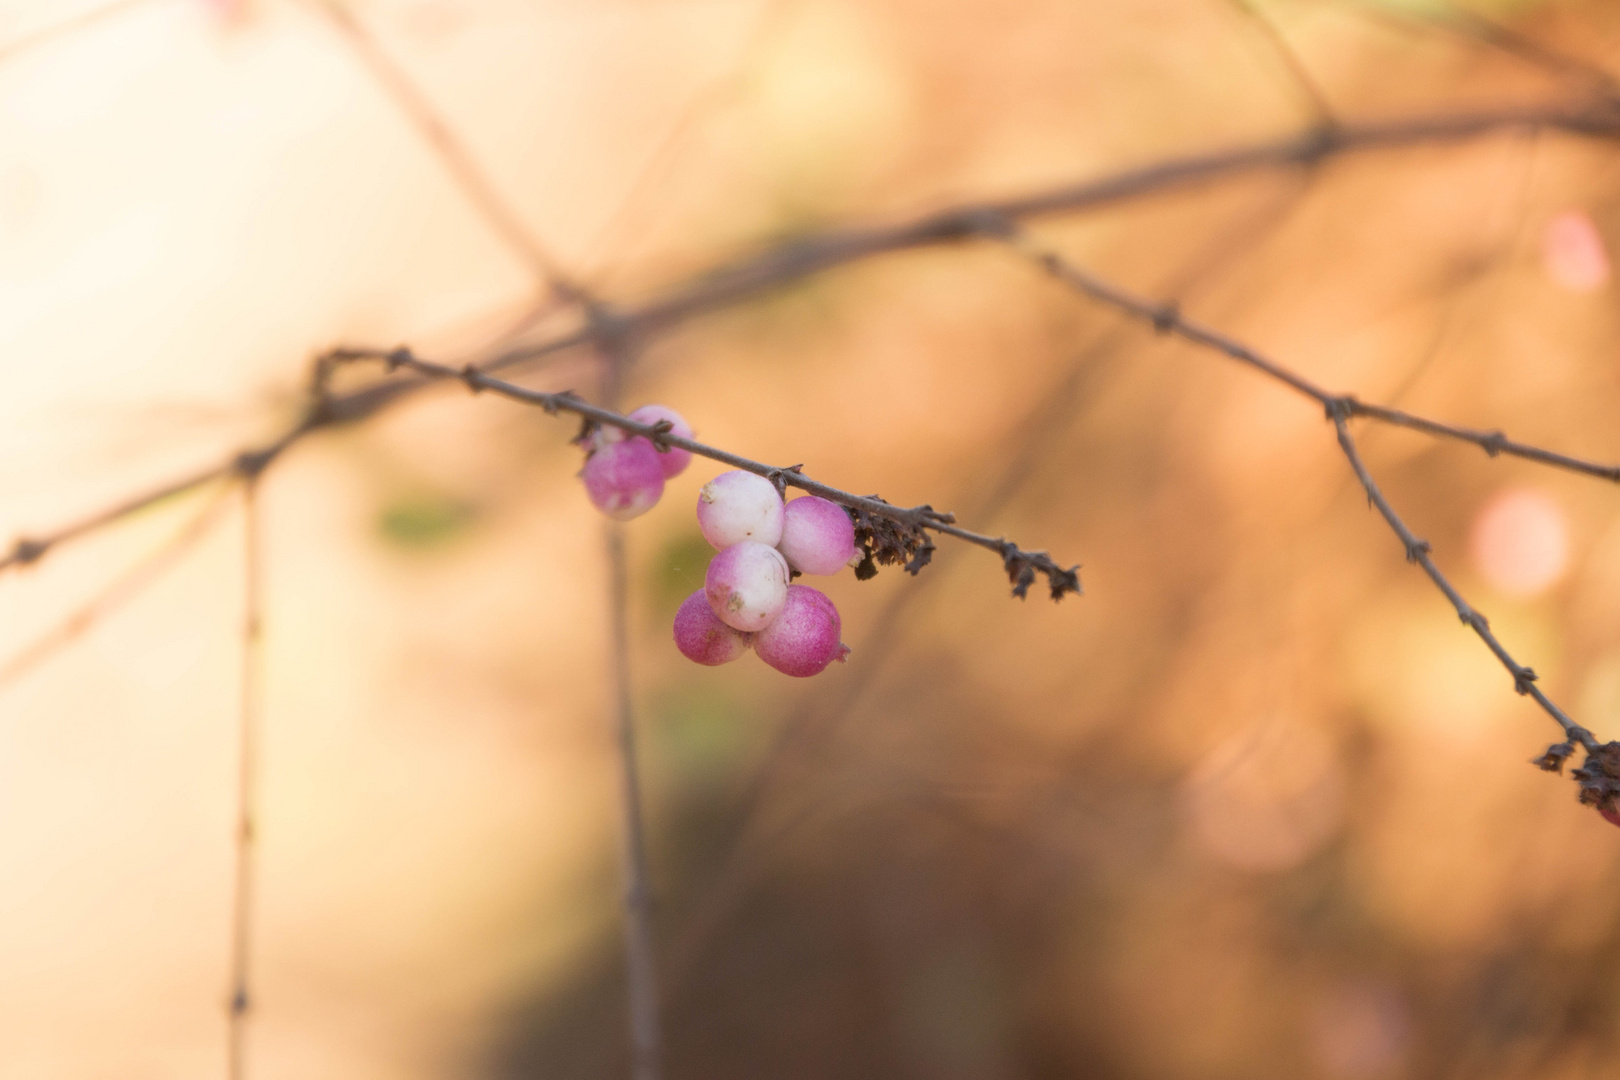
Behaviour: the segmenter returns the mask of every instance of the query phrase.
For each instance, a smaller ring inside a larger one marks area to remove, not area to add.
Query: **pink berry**
[[[697,506],[698,523],[704,536],[716,549],[724,549],[743,541],[752,541],[774,547],[782,538],[784,510],[781,498],[773,484],[761,476],[739,470],[721,474],[702,487]]]
[[[678,609],[674,621],[674,638],[678,648],[689,660],[708,666],[716,666],[731,662],[741,657],[749,649],[752,635],[738,631],[722,622],[716,617],[705,595],[705,590],[700,589],[687,598]]]
[[[781,554],[768,545],[751,541],[742,541],[726,548],[712,559],[706,574],[705,592],[712,611],[720,620],[736,630],[751,632],[762,630],[772,622],[782,610],[788,589],[789,569]]]
[[[600,445],[587,460],[580,474],[591,502],[604,513],[617,520],[630,520],[649,510],[661,498],[665,479],[658,453],[646,439],[635,439]]]
[[[1599,811],[1604,818],[1612,824],[1620,827],[1620,812],[1605,808],[1600,808]]]
[[[790,585],[787,590],[784,606],[777,618],[755,636],[754,643],[756,651],[762,660],[774,669],[794,677],[808,677],[819,673],[835,660],[843,661],[851,650],[840,641],[841,621],[834,603],[821,592],[808,586]]]
[[[668,420],[672,423],[671,434],[688,439],[693,438],[693,430],[679,414],[666,406],[654,404],[643,406],[628,414],[629,418],[645,424],[654,424],[661,420]],[[675,478],[687,468],[693,456],[688,450],[672,447],[667,452],[658,454],[665,478]]]
[[[778,547],[792,568],[806,574],[823,575],[834,574],[847,565],[856,553],[853,523],[842,507],[828,500],[814,496],[803,496],[786,504],[782,534]]]

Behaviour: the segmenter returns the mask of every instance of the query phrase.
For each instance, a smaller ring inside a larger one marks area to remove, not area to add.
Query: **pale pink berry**
[[[752,541],[774,547],[782,538],[784,511],[782,500],[774,484],[759,475],[738,470],[721,474],[703,486],[699,493],[697,516],[702,535],[719,550],[744,541]]]
[[[781,539],[777,546],[793,569],[805,574],[822,575],[834,574],[847,565],[856,553],[853,522],[842,507],[828,500],[814,496],[804,496],[787,503],[784,512],[784,521]]]
[[[630,520],[649,510],[661,498],[665,479],[658,453],[646,439],[636,439],[602,445],[591,454],[580,474],[591,502],[604,513],[617,520]]]
[[[840,641],[841,621],[834,603],[818,590],[803,585],[790,585],[780,615],[754,637],[754,646],[761,659],[776,670],[795,677],[808,677],[819,673],[835,660],[843,661],[851,650]]]
[[[677,412],[665,406],[653,404],[643,406],[628,414],[630,419],[646,424],[654,424],[661,420],[668,420],[672,425],[670,434],[689,439],[693,438],[693,430]],[[672,446],[667,452],[660,453],[659,457],[665,478],[674,478],[686,469],[693,456],[690,451]]]
[[[682,654],[692,661],[709,666],[716,666],[731,662],[741,657],[749,649],[752,635],[737,630],[719,620],[710,606],[704,590],[700,589],[686,599],[676,613],[673,626],[675,643]]]
[[[712,559],[706,574],[705,592],[713,613],[731,628],[746,632],[756,632],[768,626],[782,610],[788,589],[789,569],[781,554],[768,545],[751,541],[742,541],[726,548]]]

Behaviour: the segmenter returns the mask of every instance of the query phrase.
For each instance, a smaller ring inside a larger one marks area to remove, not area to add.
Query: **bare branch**
[[[862,496],[813,480],[797,468],[786,468],[769,465],[671,433],[667,420],[648,425],[585,401],[570,392],[544,392],[522,387],[494,377],[471,365],[459,368],[420,359],[402,347],[380,357],[372,350],[336,350],[323,359],[331,363],[381,360],[390,370],[407,370],[430,380],[463,382],[472,392],[489,391],[512,400],[539,407],[549,414],[566,412],[648,438],[660,449],[676,447],[835,502],[854,511],[859,525],[862,515],[890,522],[919,534],[925,530],[947,535],[998,553],[1015,586],[1015,595],[1023,596],[1036,572],[1045,576],[1054,600],[1069,592],[1081,593],[1077,566],[1065,568],[1053,561],[1046,552],[1025,550],[1009,540],[977,533],[956,525],[954,515],[923,505],[905,508],[895,506],[876,496]]]
[[[243,571],[244,593],[239,718],[239,761],[236,848],[231,916],[227,1018],[227,1080],[241,1080],[244,1075],[246,1027],[251,1006],[250,985],[254,904],[259,727],[261,706],[262,558],[256,476],[249,476],[243,486],[244,532]]]
[[[1338,121],[1328,98],[1295,49],[1270,16],[1260,8],[1256,0],[1226,0],[1230,5],[1257,28],[1281,63],[1314,122],[1324,128],[1338,126]]]
[[[77,639],[103,618],[132,600],[212,530],[227,503],[223,490],[165,543],[117,577],[93,598],[0,663],[0,689],[4,688]]]
[[[1498,431],[1484,431],[1441,422],[1389,407],[1361,402],[1352,395],[1331,392],[1237,340],[1184,316],[1174,302],[1157,302],[1138,297],[1085,270],[1008,226],[998,236],[1061,282],[1090,297],[1149,322],[1161,333],[1170,333],[1251,366],[1325,408],[1341,409],[1350,417],[1362,417],[1423,432],[1436,437],[1472,443],[1493,456],[1504,454],[1594,477],[1620,482],[1620,466],[1595,462],[1513,440]]]
[[[1368,497],[1403,544],[1408,561],[1418,564],[1452,605],[1461,620],[1472,628],[1512,677],[1517,693],[1529,696],[1561,726],[1569,743],[1579,742],[1589,753],[1582,777],[1583,800],[1589,790],[1601,789],[1596,804],[1612,809],[1615,794],[1620,794],[1620,775],[1610,777],[1605,763],[1611,758],[1588,729],[1576,723],[1539,688],[1534,670],[1518,663],[1494,635],[1485,616],[1467,602],[1432,561],[1429,544],[1415,535],[1395,512],[1365,467],[1348,429],[1348,420],[1359,416],[1412,428],[1432,435],[1475,443],[1491,453],[1509,453],[1546,464],[1608,479],[1620,479],[1611,468],[1507,440],[1498,433],[1483,433],[1417,417],[1399,410],[1363,405],[1350,396],[1330,393],[1295,372],[1238,341],[1186,318],[1174,303],[1155,303],[1135,296],[1070,263],[1056,252],[1041,246],[1007,222],[990,232],[1060,281],[1083,294],[1150,323],[1159,333],[1170,333],[1244,363],[1321,405],[1335,426],[1340,446]],[[1561,768],[1563,757],[1549,750]],[[1548,769],[1548,755],[1536,762]],[[1617,783],[1613,791],[1604,786],[1612,779]]]
[[[579,302],[584,297],[561,269],[554,257],[533,235],[450,126],[406,73],[383,49],[356,16],[337,0],[315,0],[316,5],[436,154],[459,187],[503,242],[517,252],[540,280],[560,299]]]
[[[1308,130],[1285,138],[1203,154],[1173,158],[1090,181],[1058,187],[1007,200],[967,203],[893,225],[831,232],[773,247],[750,259],[704,273],[639,306],[620,309],[603,304],[586,304],[586,320],[580,327],[544,341],[501,350],[480,364],[485,372],[505,370],[617,336],[655,334],[689,317],[734,305],[816,273],[885,253],[980,238],[1001,223],[1094,209],[1255,171],[1313,166],[1342,155],[1403,147],[1450,145],[1494,134],[1554,131],[1605,139],[1620,137],[1620,103],[1606,98],[1554,105],[1444,114],[1383,123]],[[339,397],[321,398],[313,410],[274,442],[129,499],[54,532],[19,539],[0,561],[0,572],[35,561],[55,546],[99,529],[164,498],[243,471],[243,461],[269,461],[304,436],[323,427],[363,421],[442,379],[418,378],[385,383]],[[389,349],[349,349],[349,355],[386,359]]]

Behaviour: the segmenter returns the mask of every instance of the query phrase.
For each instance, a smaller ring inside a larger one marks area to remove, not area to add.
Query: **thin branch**
[[[1620,81],[1611,73],[1594,63],[1557,50],[1474,12],[1452,5],[1437,9],[1415,6],[1398,8],[1365,0],[1342,0],[1364,17],[1377,19],[1404,29],[1417,25],[1440,28],[1451,31],[1473,42],[1486,45],[1526,62],[1554,76],[1584,83],[1588,89],[1613,97],[1620,94]]]
[[[1334,393],[1238,341],[1183,315],[1174,303],[1158,303],[1129,293],[1085,270],[1009,227],[1001,231],[998,236],[1061,282],[1090,297],[1149,322],[1161,333],[1170,333],[1249,365],[1324,407],[1342,408],[1349,417],[1362,417],[1478,446],[1491,456],[1504,454],[1594,477],[1620,482],[1620,466],[1595,462],[1510,439],[1499,431],[1486,431],[1445,423],[1390,407],[1361,402],[1352,395]]]
[[[725,308],[815,274],[881,254],[981,238],[990,224],[1101,208],[1206,182],[1263,170],[1308,167],[1348,154],[1406,147],[1450,145],[1495,134],[1554,131],[1605,139],[1620,138],[1620,104],[1606,99],[1578,103],[1447,114],[1388,122],[1309,130],[1284,138],[1203,154],[1172,158],[1082,183],[1061,186],[1010,199],[967,203],[889,226],[833,231],[775,246],[747,260],[705,272],[638,306],[621,308],[592,304],[582,326],[547,340],[501,350],[480,364],[486,372],[505,370],[616,336],[655,334],[687,318]],[[56,545],[85,535],[165,498],[222,477],[242,474],[241,462],[255,457],[272,458],[306,435],[326,427],[363,421],[442,380],[422,377],[386,383],[318,402],[317,410],[295,423],[276,441],[128,500],[54,532],[18,539],[9,553],[0,556],[0,571],[34,562]],[[386,358],[388,350],[369,350],[378,359]]]
[[[628,593],[627,569],[621,524],[609,521],[604,531],[609,567],[612,671],[615,708],[615,732],[620,778],[624,894],[622,899],[633,1080],[659,1080],[662,1070],[662,1047],[656,955],[652,921],[654,904],[646,853],[646,835],[629,666]]]
[[[117,577],[99,593],[60,622],[0,663],[0,690],[77,639],[99,621],[135,598],[211,531],[228,504],[223,490],[161,546]]]
[[[548,250],[532,234],[471,153],[401,66],[388,55],[358,18],[340,0],[315,0],[316,6],[334,26],[383,89],[431,147],[459,187],[500,238],[520,256],[541,281],[547,284],[558,298],[575,301],[583,298]]]
[[[1533,670],[1518,663],[1493,635],[1484,616],[1466,602],[1431,560],[1429,544],[1415,536],[1389,505],[1364,465],[1348,432],[1347,420],[1360,416],[1480,445],[1492,453],[1507,453],[1578,472],[1617,479],[1610,468],[1507,440],[1498,433],[1489,434],[1432,421],[1397,410],[1361,404],[1351,396],[1332,393],[1238,341],[1186,318],[1174,304],[1157,304],[1135,296],[1083,270],[1006,224],[995,235],[1060,281],[1083,294],[1150,323],[1158,332],[1171,334],[1244,363],[1321,405],[1336,427],[1340,445],[1367,494],[1405,547],[1408,561],[1418,563],[1454,607],[1462,621],[1471,627],[1513,677],[1516,692],[1530,696],[1563,728],[1568,743],[1577,741],[1588,750],[1588,769],[1602,747],[1587,729],[1577,724],[1540,690]]]
[[[244,532],[244,602],[239,717],[239,761],[235,867],[231,913],[228,1004],[227,1009],[227,1080],[241,1080],[245,1073],[245,1035],[251,1005],[250,988],[255,869],[258,751],[261,702],[262,556],[257,498],[257,475],[251,475],[243,486]]]
[[[1314,122],[1323,128],[1336,127],[1338,122],[1335,112],[1325,93],[1296,50],[1270,16],[1259,7],[1255,0],[1226,0],[1229,4],[1252,23],[1266,39],[1272,51],[1280,61]]]
[[[675,447],[766,478],[781,486],[798,488],[874,518],[890,522],[920,537],[925,529],[964,541],[999,553],[1020,597],[1035,573],[1045,574],[1054,600],[1067,592],[1081,592],[1077,566],[1063,568],[1042,551],[1027,551],[1007,539],[980,534],[956,525],[954,515],[923,505],[906,508],[895,506],[876,496],[860,496],[811,479],[796,467],[775,467],[671,433],[667,420],[649,425],[585,401],[569,392],[552,393],[529,389],[498,379],[471,365],[458,368],[417,358],[404,348],[380,356],[371,350],[336,350],[326,356],[332,362],[381,361],[391,370],[408,370],[430,379],[462,381],[472,392],[489,391],[509,399],[541,408],[549,414],[566,412],[645,437],[661,448]]]
[[[623,523],[611,521],[605,524],[603,539],[609,579],[610,625],[609,658],[614,704],[616,754],[621,800],[622,899],[627,989],[627,1011],[633,1080],[661,1080],[663,1048],[657,953],[653,923],[655,903],[649,866],[644,810],[645,802],[639,758],[630,663],[631,637],[629,626],[630,595]],[[607,341],[600,351],[601,398],[617,408],[620,402],[625,372],[634,359],[633,346],[624,338]]]
[[[1420,566],[1435,585],[1449,600],[1462,622],[1472,628],[1512,677],[1516,693],[1530,696],[1562,727],[1567,738],[1578,742],[1590,752],[1598,751],[1600,745],[1590,731],[1575,722],[1540,689],[1535,672],[1514,659],[1492,632],[1485,616],[1469,604],[1438,568],[1431,557],[1431,545],[1415,535],[1394,510],[1375,482],[1361,458],[1348,428],[1349,410],[1334,408],[1328,413],[1336,429],[1338,442],[1370,501],[1403,544],[1407,560]]]

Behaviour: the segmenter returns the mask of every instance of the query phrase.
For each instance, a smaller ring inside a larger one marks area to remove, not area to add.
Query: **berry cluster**
[[[796,678],[815,675],[850,652],[840,639],[841,619],[832,601],[817,589],[790,583],[799,574],[832,575],[857,557],[853,523],[841,506],[819,497],[803,496],[785,504],[774,483],[756,474],[739,470],[721,474],[701,489],[696,511],[701,532],[719,552],[709,563],[704,589],[687,598],[677,613],[674,626],[675,641],[682,653],[699,664],[716,665],[736,660],[751,646],[767,665]]]
[[[696,510],[700,531],[718,552],[708,567],[704,587],[684,600],[674,619],[674,639],[683,656],[710,667],[739,659],[750,647],[772,668],[797,678],[815,675],[850,652],[840,639],[841,621],[834,603],[817,589],[790,583],[799,574],[828,575],[860,560],[852,518],[839,504],[808,494],[787,503],[771,480],[739,469],[719,475],[701,488]],[[613,519],[629,520],[651,509],[662,495],[665,481],[685,470],[693,455],[679,447],[655,447],[650,439],[610,427],[590,426],[580,439],[589,454],[581,474],[590,502]],[[674,410],[649,404],[627,415],[644,425],[668,421],[670,434],[691,439],[693,431]]]

